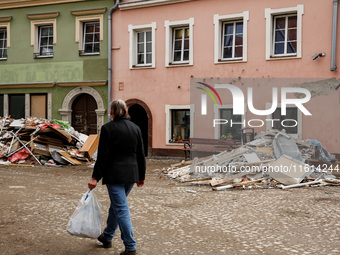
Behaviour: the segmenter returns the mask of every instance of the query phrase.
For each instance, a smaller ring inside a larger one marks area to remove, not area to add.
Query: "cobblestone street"
[[[177,183],[161,177],[161,169],[179,161],[148,159],[146,185],[142,188],[133,188],[129,198],[135,238],[137,242],[138,254],[150,255],[163,254],[319,254],[340,254],[340,187],[329,187],[301,188],[286,190],[271,189],[259,190],[238,190],[213,192],[209,186],[191,186]],[[93,254],[117,254],[124,249],[119,231],[113,241],[113,249],[103,249],[97,240],[81,238],[69,235],[66,230],[67,223],[81,197],[87,190],[87,183],[91,175],[92,169],[85,166],[56,168],[50,167],[26,167],[0,166],[0,246],[1,254],[68,254],[72,255]],[[103,206],[102,220],[104,228],[109,204],[106,188],[100,184],[95,192]]]

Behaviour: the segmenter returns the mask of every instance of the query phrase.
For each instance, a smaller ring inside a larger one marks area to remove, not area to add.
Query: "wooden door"
[[[87,135],[92,134],[97,134],[97,118],[95,110],[97,109],[97,105],[95,100],[91,95],[87,94],[80,94],[74,101],[72,105],[72,125],[76,131]]]

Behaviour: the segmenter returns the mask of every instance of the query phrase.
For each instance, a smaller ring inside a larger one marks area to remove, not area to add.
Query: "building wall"
[[[10,46],[7,50],[8,54],[7,60],[0,61],[0,93],[5,94],[28,93],[52,93],[52,118],[57,119],[63,119],[63,117],[58,109],[62,109],[62,104],[67,94],[74,89],[82,86],[89,87],[98,92],[103,102],[102,107],[104,111],[107,107],[107,87],[108,49],[107,38],[108,32],[107,28],[108,12],[113,5],[114,1],[45,1],[45,6],[43,2],[24,1],[4,6],[0,4],[0,17],[5,17],[12,16],[11,21],[4,23],[10,23]],[[53,13],[58,11],[60,16],[56,17],[56,43],[53,47],[53,58],[33,58],[34,48],[31,44],[31,21],[38,21],[42,19],[29,19],[27,14],[34,14]],[[103,37],[100,43],[100,54],[92,56],[79,56],[79,44],[76,40],[76,17],[91,16],[92,15],[103,15]],[[81,10],[101,9],[101,8],[107,9],[100,13],[77,15],[73,15],[70,11]],[[34,88],[31,84],[38,84],[40,83],[55,83],[55,86]],[[17,84],[25,84],[25,87],[15,88]],[[100,84],[92,84],[101,80]],[[70,84],[66,86],[62,85],[66,82]],[[105,121],[107,121],[107,116],[105,116]]]
[[[282,79],[298,78],[302,83],[312,78],[322,81],[314,92],[313,97],[305,106],[312,112],[313,117],[303,116],[303,122],[302,139],[318,139],[330,152],[339,152],[340,148],[337,127],[340,123],[339,113],[340,109],[339,91],[334,89],[324,96],[323,86],[327,87],[323,80],[331,78],[340,79],[339,71],[330,71],[333,1],[304,0],[300,1],[294,0],[284,2],[277,0],[263,0],[259,1],[247,0],[240,1],[232,0],[228,1],[218,0],[202,0],[200,1],[188,1],[180,3],[133,9],[123,8],[129,5],[124,3],[132,1],[124,1],[113,15],[113,53],[112,98],[121,98],[125,100],[138,99],[144,102],[150,109],[152,113],[152,148],[157,149],[182,149],[183,145],[167,145],[165,105],[190,105],[190,78],[232,78],[242,83],[242,79],[257,79],[261,78]],[[303,4],[302,27],[302,43],[301,58],[287,59],[266,60],[266,29],[265,8],[277,9],[281,8],[296,7]],[[242,13],[248,10],[249,16],[247,34],[247,62],[214,64],[214,14],[225,15]],[[193,36],[193,65],[177,67],[166,67],[165,62],[166,40],[165,20],[173,21],[186,20],[194,17]],[[154,23],[156,24],[155,37],[155,68],[130,69],[129,60],[129,25],[135,26]],[[271,102],[271,83],[265,87],[260,84],[253,83],[255,94],[254,104],[260,109],[265,108],[265,102]],[[325,56],[312,61],[313,54],[325,52]],[[336,50],[337,65],[340,65],[340,50]],[[290,83],[276,85],[283,87],[293,85]],[[240,85],[246,95],[246,86]],[[255,117],[248,112],[247,118]]]

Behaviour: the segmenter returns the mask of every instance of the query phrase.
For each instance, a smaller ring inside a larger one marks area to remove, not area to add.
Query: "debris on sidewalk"
[[[54,120],[49,120],[41,118],[31,117],[24,119],[15,119],[5,116],[0,119],[0,156],[1,164],[37,164],[51,166],[72,164],[70,165],[91,164],[94,156],[98,147],[99,135],[92,135],[88,136],[75,131],[68,121]],[[87,143],[88,145],[83,152],[81,150]]]
[[[298,140],[285,133],[285,131],[273,130],[261,132],[253,140],[238,148],[231,151],[224,151],[208,157],[202,158],[194,158],[194,160],[177,163],[162,172],[169,178],[175,180],[179,183],[183,183],[191,185],[210,185],[214,191],[236,189],[277,188],[286,189],[298,187],[310,187],[330,185],[340,186],[340,162],[335,160],[335,156],[329,153],[318,141],[312,140]]]

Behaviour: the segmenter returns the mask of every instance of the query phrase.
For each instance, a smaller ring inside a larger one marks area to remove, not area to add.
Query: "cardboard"
[[[92,158],[92,157],[97,150],[98,149],[99,141],[99,135],[90,135],[80,150],[80,152],[84,152],[90,157],[88,158]]]

